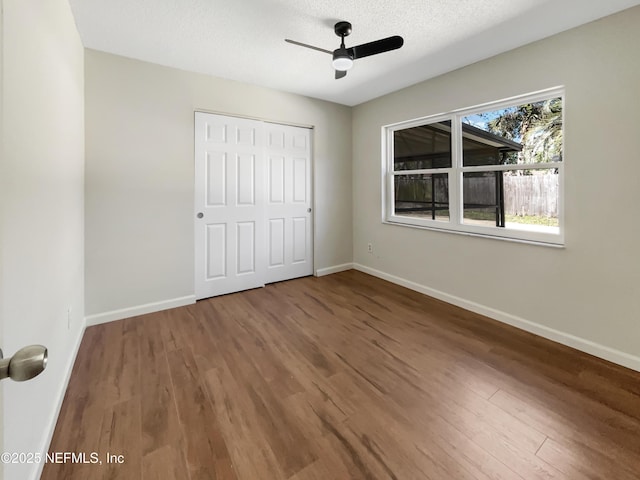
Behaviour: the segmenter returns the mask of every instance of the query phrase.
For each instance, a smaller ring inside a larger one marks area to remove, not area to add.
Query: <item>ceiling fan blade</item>
[[[347,71],[335,70],[335,79],[339,79],[344,77],[347,75]]]
[[[357,59],[397,49],[403,46],[404,41],[402,37],[398,36],[393,36],[387,38],[352,47],[348,49],[353,55],[354,60]]]
[[[300,46],[319,51],[333,55],[332,54],[334,53],[332,51],[313,46],[299,42],[295,41],[296,40],[285,39],[285,43],[286,42]]]

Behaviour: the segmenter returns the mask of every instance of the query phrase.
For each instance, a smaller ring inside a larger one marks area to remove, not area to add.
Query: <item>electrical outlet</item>
[[[368,253],[373,253],[373,248],[372,243],[368,243],[367,248]]]
[[[72,311],[72,307],[68,307],[67,314],[67,329],[70,330],[71,328]]]

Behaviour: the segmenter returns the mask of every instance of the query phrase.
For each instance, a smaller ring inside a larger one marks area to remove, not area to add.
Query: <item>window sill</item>
[[[417,229],[434,231],[442,233],[446,233],[467,236],[484,238],[523,244],[561,249],[566,248],[564,241],[556,243],[538,240],[505,236],[495,235],[490,232],[485,233],[473,232],[466,230],[457,230],[452,228],[442,227],[434,225],[419,225],[386,219],[383,219],[381,223],[389,225],[412,228]]]

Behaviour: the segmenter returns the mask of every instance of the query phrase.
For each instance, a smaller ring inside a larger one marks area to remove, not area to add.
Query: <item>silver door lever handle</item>
[[[3,358],[2,350],[0,348],[0,380],[6,378],[10,378],[16,381],[24,381],[32,379],[41,373],[46,367],[48,356],[48,351],[46,347],[39,345],[31,345],[18,350],[13,356],[6,359]]]

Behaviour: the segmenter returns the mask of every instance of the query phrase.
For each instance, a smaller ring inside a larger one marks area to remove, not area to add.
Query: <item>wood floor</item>
[[[77,359],[50,451],[97,452],[104,464],[46,464],[42,479],[210,480],[457,479],[579,479],[636,480],[640,477],[640,373],[630,371],[361,273],[350,271],[319,278],[309,277],[203,301],[191,306],[88,328]],[[105,463],[106,452],[124,456],[123,464]]]

